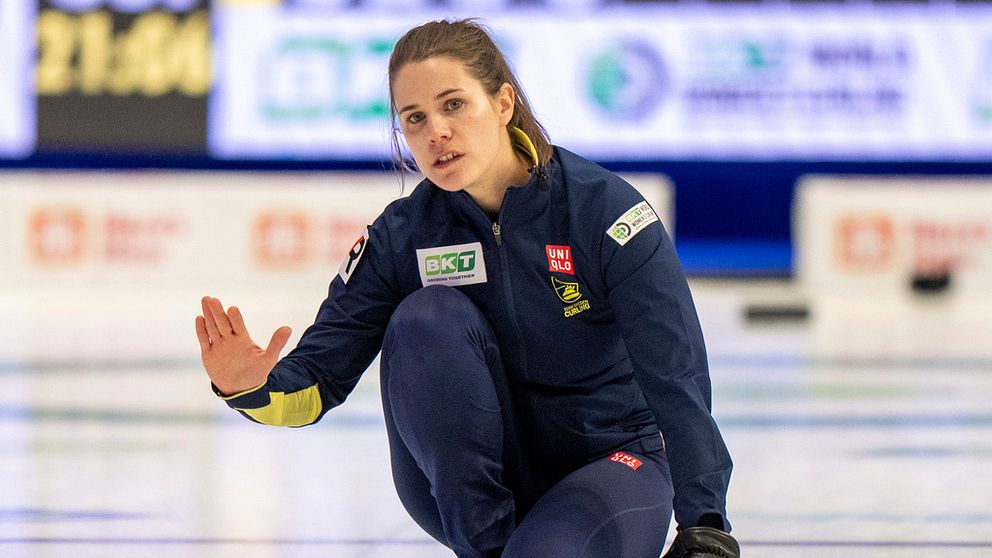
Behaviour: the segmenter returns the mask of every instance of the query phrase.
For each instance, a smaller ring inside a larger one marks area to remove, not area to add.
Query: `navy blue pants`
[[[386,331],[381,362],[381,386],[393,475],[399,498],[414,520],[430,535],[454,551],[459,558],[503,557],[582,558],[657,558],[663,548],[672,512],[673,489],[664,450],[647,448],[639,441],[606,456],[594,456],[563,478],[543,479],[519,442],[518,430],[527,426],[515,423],[512,398],[494,333],[477,307],[462,293],[450,287],[434,286],[417,290],[399,305]]]

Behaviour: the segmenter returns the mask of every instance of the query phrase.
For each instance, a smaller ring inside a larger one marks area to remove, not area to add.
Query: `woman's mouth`
[[[438,169],[447,167],[459,159],[463,155],[459,153],[451,152],[452,153],[447,153],[437,158],[433,166]]]

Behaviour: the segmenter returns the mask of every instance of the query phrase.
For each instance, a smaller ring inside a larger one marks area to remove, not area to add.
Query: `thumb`
[[[274,332],[267,347],[266,352],[272,354],[278,359],[279,354],[285,346],[292,333],[292,329],[287,326],[282,326]]]

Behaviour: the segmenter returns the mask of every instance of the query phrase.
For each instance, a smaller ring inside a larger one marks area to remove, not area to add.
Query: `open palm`
[[[240,310],[232,305],[226,312],[218,298],[206,296],[201,299],[202,315],[196,317],[195,323],[197,336],[200,344],[202,362],[209,378],[222,394],[231,395],[257,387],[265,383],[269,374],[275,365],[292,332],[288,326],[282,326],[274,332],[267,347],[263,349],[253,342],[248,333]]]

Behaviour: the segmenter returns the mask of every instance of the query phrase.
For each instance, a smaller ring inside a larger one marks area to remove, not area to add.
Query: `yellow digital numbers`
[[[193,97],[206,96],[211,84],[211,63],[208,13],[202,10],[183,15],[159,11],[147,12],[134,17],[129,28],[114,31],[113,12],[102,10],[71,14],[56,10],[45,10],[38,17],[38,44],[37,81],[38,95],[57,96],[73,93],[92,96],[108,94],[118,96],[138,95],[156,97],[174,92]]]

